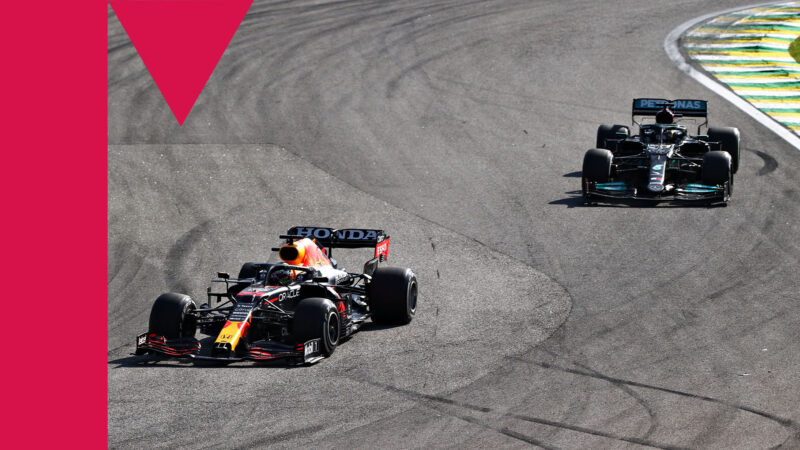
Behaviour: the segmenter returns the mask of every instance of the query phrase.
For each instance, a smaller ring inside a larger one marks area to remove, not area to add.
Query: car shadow
[[[370,322],[366,322],[359,327],[358,332],[363,332],[361,331],[368,332],[377,331],[396,328],[403,325],[393,325],[377,324],[373,322],[369,321]]]

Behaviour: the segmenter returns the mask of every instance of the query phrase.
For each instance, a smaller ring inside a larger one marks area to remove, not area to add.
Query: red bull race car
[[[311,364],[331,355],[339,343],[354,333],[369,319],[376,323],[399,325],[410,323],[416,312],[418,292],[417,278],[409,268],[381,266],[388,258],[390,238],[380,229],[339,229],[297,226],[280,236],[284,244],[273,249],[281,260],[277,263],[244,263],[236,279],[223,272],[218,273],[212,284],[224,288],[217,293],[208,288],[207,302],[198,307],[192,296],[176,293],[164,293],[156,299],[151,311],[148,332],[137,336],[135,355],[152,354],[221,362],[248,360],[260,361],[282,359],[292,362]],[[365,263],[362,273],[353,273],[339,268],[332,254],[333,248],[373,248],[375,255]],[[200,341],[195,336],[198,331],[211,337]]]
[[[703,201],[709,203],[727,203],[730,199],[740,157],[740,135],[738,129],[727,127],[708,127],[707,112],[707,101],[690,99],[674,100],[639,98],[633,100],[632,122],[638,129],[638,135],[631,135],[629,127],[622,125],[601,125],[598,130],[596,148],[588,150],[584,157],[582,173],[582,190],[586,204],[600,200],[641,199],[653,201]],[[696,134],[690,133],[690,124],[698,125]]]

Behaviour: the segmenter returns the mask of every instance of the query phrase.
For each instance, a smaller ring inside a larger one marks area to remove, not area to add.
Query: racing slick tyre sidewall
[[[382,267],[377,269],[372,276],[372,280],[367,287],[367,292],[373,323],[405,325],[411,322],[416,312],[418,292],[418,285],[416,277],[410,269],[398,267]]]
[[[302,343],[314,339],[320,339],[320,351],[324,356],[329,356],[334,352],[341,337],[340,317],[337,308],[331,300],[318,297],[311,297],[300,301],[295,310],[292,328],[293,336],[297,342]]]
[[[710,151],[704,155],[703,159],[702,174],[702,183],[708,185],[721,185],[728,181],[732,185],[732,159],[729,153],[724,151]]]
[[[630,135],[630,131],[628,127],[623,125],[600,125],[597,131],[596,144],[596,148],[609,149],[606,143],[606,139],[618,139],[621,137],[616,134],[619,130],[625,132],[625,137],[628,137]]]
[[[166,293],[159,296],[154,303],[150,315],[148,332],[170,339],[185,337],[194,337],[197,329],[197,319],[194,313],[197,308],[195,303],[191,297],[185,294],[171,293]]]
[[[721,127],[717,128],[708,128],[708,140],[714,142],[721,142],[721,150],[728,152],[731,156],[731,173],[737,173],[740,159],[740,134],[738,129],[733,127]]]
[[[613,157],[611,151],[604,149],[590,149],[585,153],[582,169],[583,190],[586,190],[586,181],[602,183],[606,182],[610,179]]]

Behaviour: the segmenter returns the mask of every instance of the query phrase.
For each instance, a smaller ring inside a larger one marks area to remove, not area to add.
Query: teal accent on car
[[[619,191],[623,191],[628,190],[628,185],[624,182],[620,181],[620,182],[597,183],[595,187],[599,190]]]
[[[706,185],[695,183],[691,183],[686,186],[685,191],[692,193],[711,193],[719,191],[721,188],[714,186]]]

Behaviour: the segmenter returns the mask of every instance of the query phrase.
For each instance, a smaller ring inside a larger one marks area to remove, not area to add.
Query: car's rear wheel
[[[596,148],[605,149],[610,149],[611,145],[608,144],[608,140],[613,139],[621,139],[626,138],[630,135],[630,131],[628,127],[623,125],[600,125],[597,131],[596,144]],[[619,132],[623,133],[625,134],[616,134]]]
[[[340,317],[337,308],[331,300],[318,297],[312,297],[300,300],[295,311],[292,326],[292,332],[296,341],[302,343],[314,339],[320,339],[320,352],[325,356],[329,356],[334,352],[341,337]]]
[[[722,151],[710,151],[704,155],[703,159],[702,174],[702,183],[708,185],[722,185],[728,181],[732,186],[732,159],[729,153]]]
[[[373,321],[377,323],[402,325],[410,323],[415,315],[418,297],[418,285],[416,277],[410,269],[398,267],[380,267],[373,273],[371,281],[367,287],[367,294]]]
[[[196,304],[190,296],[184,294],[170,293],[166,293],[159,296],[154,303],[150,313],[149,326],[149,333],[154,333],[169,339],[185,337],[194,337],[197,329]]]
[[[728,127],[720,127],[716,128],[708,128],[708,140],[714,142],[720,142],[722,150],[730,154],[731,158],[731,172],[735,174],[738,170],[740,157],[740,134],[738,128]]]

